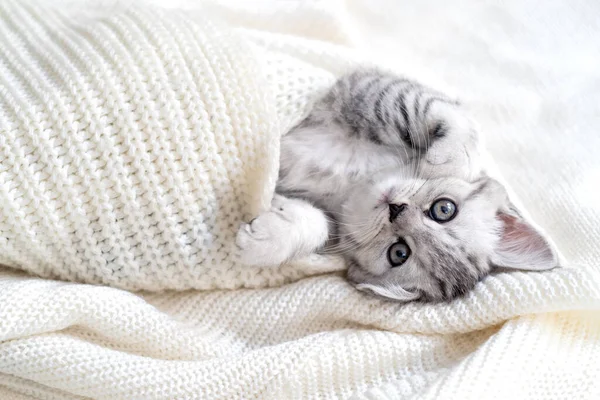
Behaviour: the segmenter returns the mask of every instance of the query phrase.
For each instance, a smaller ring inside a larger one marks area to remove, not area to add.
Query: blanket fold
[[[595,267],[573,265],[542,273],[499,273],[486,278],[468,295],[449,304],[398,304],[369,297],[353,289],[342,277],[344,266],[340,258],[315,256],[275,269],[250,269],[237,265],[232,245],[238,222],[267,207],[276,181],[279,137],[305,115],[313,98],[350,67],[364,61],[351,47],[358,36],[349,13],[362,10],[351,2],[265,2],[254,8],[227,2],[69,0],[61,3],[0,0],[0,171],[0,265],[0,310],[0,399],[14,399],[364,399],[599,398],[600,350],[600,275]]]

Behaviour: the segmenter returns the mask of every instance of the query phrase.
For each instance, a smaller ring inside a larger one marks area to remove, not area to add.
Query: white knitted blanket
[[[526,180],[522,173],[536,157],[526,133],[506,129],[500,115],[482,115],[490,132],[503,131],[504,138],[486,134],[492,154],[531,214],[549,231],[572,267],[545,273],[511,273],[489,277],[467,296],[448,305],[396,304],[362,296],[336,274],[299,279],[306,276],[341,270],[340,260],[316,258],[273,270],[246,269],[236,264],[231,245],[238,222],[267,205],[275,183],[279,137],[306,112],[312,96],[359,59],[347,48],[378,37],[374,31],[360,28],[376,12],[366,2],[257,2],[250,5],[177,1],[145,3],[101,1],[30,2],[1,0],[0,7],[0,263],[12,267],[0,270],[0,399],[41,398],[45,399],[306,398],[598,398],[600,365],[600,285],[596,201],[587,193],[600,164],[585,152],[564,162],[557,154],[552,132],[561,133],[562,122],[551,120],[549,138],[538,140],[540,165],[549,157],[573,170],[584,167],[593,171],[575,182],[560,176],[541,192],[549,174],[534,170]],[[26,270],[42,276],[106,284],[127,289],[213,289],[217,290],[133,294],[120,289],[32,278],[14,270]],[[510,123],[527,131],[534,123],[508,108],[514,117]],[[518,22],[518,6],[504,10],[507,21]],[[500,49],[495,56],[504,61],[517,57],[510,50]],[[413,5],[406,15],[432,16],[430,12]],[[561,102],[540,105],[546,119]],[[529,100],[550,95],[529,87]],[[394,66],[412,73],[417,62]],[[396,19],[379,18],[395,30]],[[574,133],[585,139],[586,124]],[[510,141],[512,151],[498,146]]]

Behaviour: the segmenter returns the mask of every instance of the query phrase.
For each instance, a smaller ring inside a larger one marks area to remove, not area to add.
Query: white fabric
[[[231,125],[215,124],[223,136],[235,141],[231,151],[245,167],[267,162],[268,167],[251,171],[259,181],[238,192],[255,196],[231,220],[264,205],[271,189],[277,138],[306,110],[308,94],[322,88],[355,60],[345,45],[361,46],[369,60],[393,65],[398,70],[430,82],[442,81],[464,99],[481,123],[492,156],[530,214],[550,233],[572,268],[542,273],[501,274],[487,279],[463,299],[442,305],[396,304],[369,298],[352,289],[339,275],[317,276],[276,288],[131,294],[118,289],[29,278],[7,269],[0,276],[0,398],[109,398],[113,399],[234,398],[557,398],[597,398],[600,394],[596,378],[600,370],[600,278],[597,267],[599,218],[593,188],[600,164],[591,154],[597,143],[597,75],[598,53],[589,48],[600,32],[588,19],[594,10],[557,4],[534,12],[516,2],[500,7],[480,2],[468,12],[440,2],[400,7],[366,0],[362,2],[257,3],[246,7],[175,1],[163,2],[174,12],[163,12],[135,5],[124,13],[110,1],[90,5],[73,1],[60,7],[61,17],[37,6],[1,8],[0,27],[28,40],[29,46],[6,41],[0,42],[0,79],[16,75],[0,89],[1,99],[22,95],[18,110],[25,116],[25,128],[54,126],[53,134],[67,139],[72,125],[54,123],[72,110],[58,107],[54,113],[27,113],[27,107],[38,101],[36,112],[53,104],[56,86],[64,88],[60,96],[83,101],[87,97],[69,97],[71,90],[102,82],[108,92],[122,87],[92,73],[92,64],[86,65],[87,80],[57,80],[56,75],[71,70],[74,57],[60,33],[66,32],[84,43],[107,26],[114,30],[139,32],[94,40],[109,47],[118,40],[141,48],[106,56],[118,60],[110,66],[116,74],[132,74],[131,57],[150,70],[136,72],[157,88],[148,92],[165,103],[152,114],[129,108],[136,121],[158,125],[138,133],[162,153],[184,126],[194,126],[199,114],[189,114],[208,99],[229,107],[219,116],[238,116]],[[218,268],[207,287],[239,287],[242,273],[252,274],[249,286],[277,285],[303,276],[342,268],[337,262],[319,259],[274,271],[229,273]],[[212,69],[228,90],[197,91],[184,66],[215,62]],[[197,276],[154,276],[166,272],[157,268],[148,287],[201,287]],[[12,130],[1,124],[3,147],[10,138],[15,147],[28,148],[23,140],[45,140],[28,130]],[[26,209],[46,224],[62,224],[71,216],[50,212],[41,200]],[[41,269],[59,258],[77,255],[39,252],[34,241],[27,241],[38,258],[19,265]],[[2,153],[2,177],[14,170],[13,157],[32,162],[23,153]],[[26,189],[2,186],[3,194],[23,193],[19,206],[37,197]],[[148,102],[133,76],[130,96],[137,102]],[[1,217],[19,228],[25,217],[2,210]],[[77,191],[61,194],[53,202],[94,196]],[[38,63],[20,63],[7,74],[14,60],[6,54],[18,54]],[[77,101],[69,104],[94,119],[96,110]],[[168,174],[155,185],[179,187],[175,174]],[[164,112],[179,100],[189,105],[182,114]],[[55,186],[61,175],[47,174],[42,181]],[[119,279],[106,282],[123,286],[146,283]],[[264,136],[253,136],[239,127],[258,128]],[[224,24],[205,25],[210,16],[223,18]],[[561,34],[547,31],[549,21],[561,26]],[[99,197],[110,204],[115,198],[100,190]],[[256,156],[250,159],[240,149],[254,149]],[[112,108],[110,99],[92,106]],[[223,177],[218,170],[206,172],[209,177]],[[39,171],[22,171],[23,180]],[[93,279],[112,276],[88,272]],[[31,95],[37,84],[45,91]],[[71,249],[57,238],[63,252]],[[143,270],[132,266],[130,277]],[[90,177],[90,185],[106,177]],[[156,167],[170,166],[168,158]],[[143,25],[145,34],[132,29]]]
[[[177,10],[163,12],[157,8],[137,7],[69,8],[64,16],[38,6],[13,6],[4,6],[0,35],[5,39],[1,51],[6,61],[1,64],[0,85],[3,89],[0,116],[3,132],[1,141],[0,202],[2,209],[0,220],[0,264],[33,272],[40,276],[140,290],[236,288],[242,286],[264,286],[300,272],[292,269],[247,269],[235,261],[235,235],[239,224],[269,205],[277,177],[280,133],[279,120],[289,125],[300,117],[309,98],[306,94],[326,83],[318,74],[305,74],[300,63],[289,69],[285,58],[260,50],[219,21],[199,13],[192,18]],[[301,84],[307,75],[315,83]]]

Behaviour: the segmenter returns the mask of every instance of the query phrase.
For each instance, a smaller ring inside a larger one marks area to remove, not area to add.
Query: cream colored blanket
[[[109,399],[244,398],[598,398],[600,391],[596,377],[600,371],[600,278],[590,255],[598,254],[593,222],[599,220],[585,194],[564,177],[553,178],[554,187],[540,191],[548,171],[526,172],[534,179],[514,188],[528,210],[550,233],[573,267],[540,274],[511,273],[490,277],[463,299],[444,305],[396,304],[364,297],[334,272],[342,269],[339,260],[316,258],[274,270],[249,270],[238,266],[230,246],[237,222],[265,207],[273,189],[277,166],[278,138],[306,112],[312,97],[359,60],[349,48],[366,40],[359,28],[376,12],[365,3],[334,2],[227,4],[183,2],[133,3],[69,1],[59,5],[1,1],[0,12],[0,261],[9,267],[0,274],[0,398],[104,398]],[[502,172],[511,179],[529,160],[517,159],[507,166],[497,143],[510,142],[519,153],[523,135],[506,130],[504,138],[486,137]],[[214,290],[133,294],[120,289],[31,278],[14,271],[15,267],[46,276],[108,284],[129,289],[218,289]],[[552,225],[556,214],[573,222],[573,233]],[[552,156],[556,145],[540,139],[540,151]],[[483,118],[491,132],[502,129],[496,118]],[[394,66],[409,73],[418,63]],[[408,15],[418,15],[419,7],[409,9]],[[580,166],[593,166],[583,157]],[[325,272],[335,273],[301,279]]]

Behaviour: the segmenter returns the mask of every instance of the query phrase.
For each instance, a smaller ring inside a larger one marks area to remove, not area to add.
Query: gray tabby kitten
[[[244,264],[261,266],[277,265],[319,250],[341,253],[349,263],[348,278],[357,288],[384,297],[403,301],[420,300],[434,301],[449,300],[465,293],[496,267],[541,270],[553,268],[557,265],[556,255],[547,241],[515,212],[502,185],[483,174],[478,163],[478,135],[455,101],[414,81],[376,70],[360,70],[340,78],[329,92],[316,102],[310,114],[298,125],[282,138],[279,181],[271,209],[240,228],[237,239]]]

